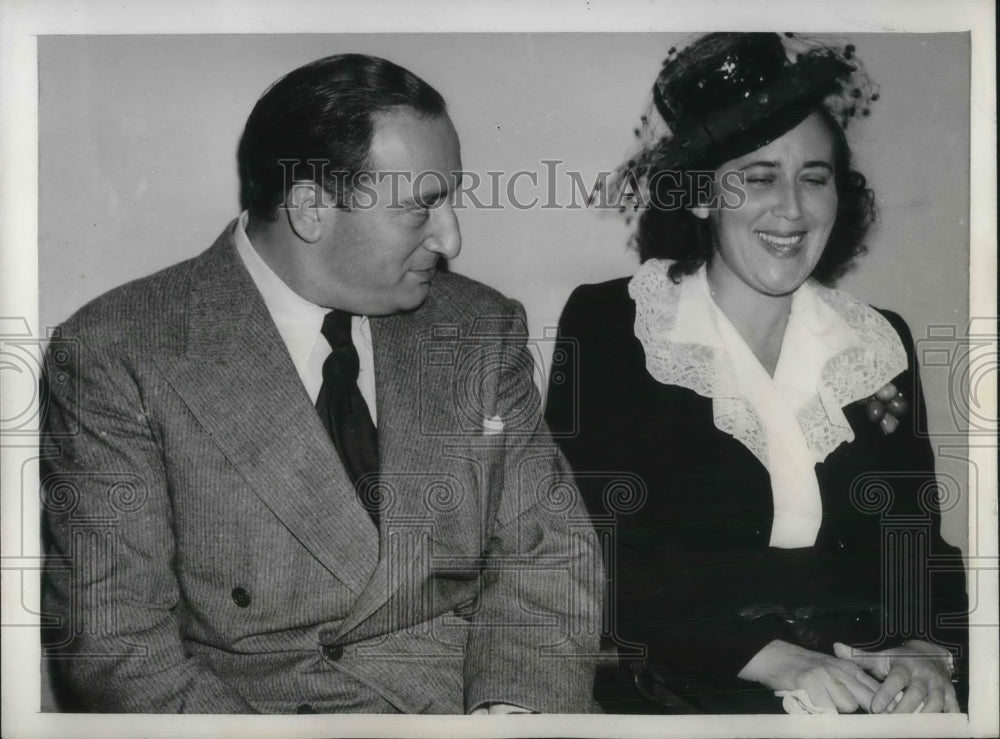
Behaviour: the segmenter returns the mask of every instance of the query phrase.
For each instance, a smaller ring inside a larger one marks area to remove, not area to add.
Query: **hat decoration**
[[[879,98],[878,89],[867,76],[852,44],[834,46],[791,33],[715,33],[702,36],[681,50],[671,47],[653,86],[653,111],[644,115],[634,133],[643,145],[639,152],[618,169],[615,185],[620,193],[625,187],[643,186],[655,172],[667,169],[713,169],[722,163],[761,148],[796,126],[818,106],[824,107],[844,130],[855,116],[868,116],[871,103]]]

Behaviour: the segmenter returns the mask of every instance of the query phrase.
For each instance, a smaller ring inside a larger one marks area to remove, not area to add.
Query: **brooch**
[[[869,420],[878,423],[885,435],[893,433],[898,427],[900,417],[908,410],[908,403],[893,383],[888,383],[880,389],[866,401],[866,410]]]

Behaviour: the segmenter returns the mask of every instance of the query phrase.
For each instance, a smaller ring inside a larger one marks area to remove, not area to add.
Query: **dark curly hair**
[[[826,285],[832,285],[851,268],[855,259],[867,251],[863,241],[876,216],[875,197],[864,176],[852,168],[852,153],[843,129],[831,112],[822,104],[813,109],[826,124],[833,138],[835,182],[838,199],[836,219],[825,249],[810,277]],[[714,247],[707,220],[699,219],[686,208],[656,206],[665,200],[652,194],[650,206],[642,210],[633,240],[642,262],[655,257],[675,260],[669,269],[669,275],[674,282],[679,282],[683,276],[692,274],[712,258]],[[703,161],[700,166],[689,166],[677,172],[684,182],[694,177],[694,173],[717,168],[723,162]]]

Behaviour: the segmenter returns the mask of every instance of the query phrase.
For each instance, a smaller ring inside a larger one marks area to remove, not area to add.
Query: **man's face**
[[[318,243],[301,247],[309,250],[305,292],[312,302],[362,315],[382,315],[414,309],[426,300],[439,258],[453,259],[460,252],[461,234],[450,198],[461,170],[460,145],[454,128],[448,116],[423,117],[405,108],[375,116],[373,138],[369,158],[374,178],[348,198],[349,209],[326,209],[324,234]]]

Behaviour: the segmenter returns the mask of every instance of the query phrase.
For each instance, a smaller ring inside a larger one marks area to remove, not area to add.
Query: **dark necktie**
[[[323,382],[315,405],[322,422],[330,436],[365,508],[378,528],[379,522],[378,500],[363,492],[379,490],[369,477],[365,486],[359,487],[358,483],[365,475],[378,471],[377,431],[373,423],[366,403],[358,387],[359,357],[351,338],[351,314],[335,309],[325,316],[321,331],[332,349],[323,366]]]

